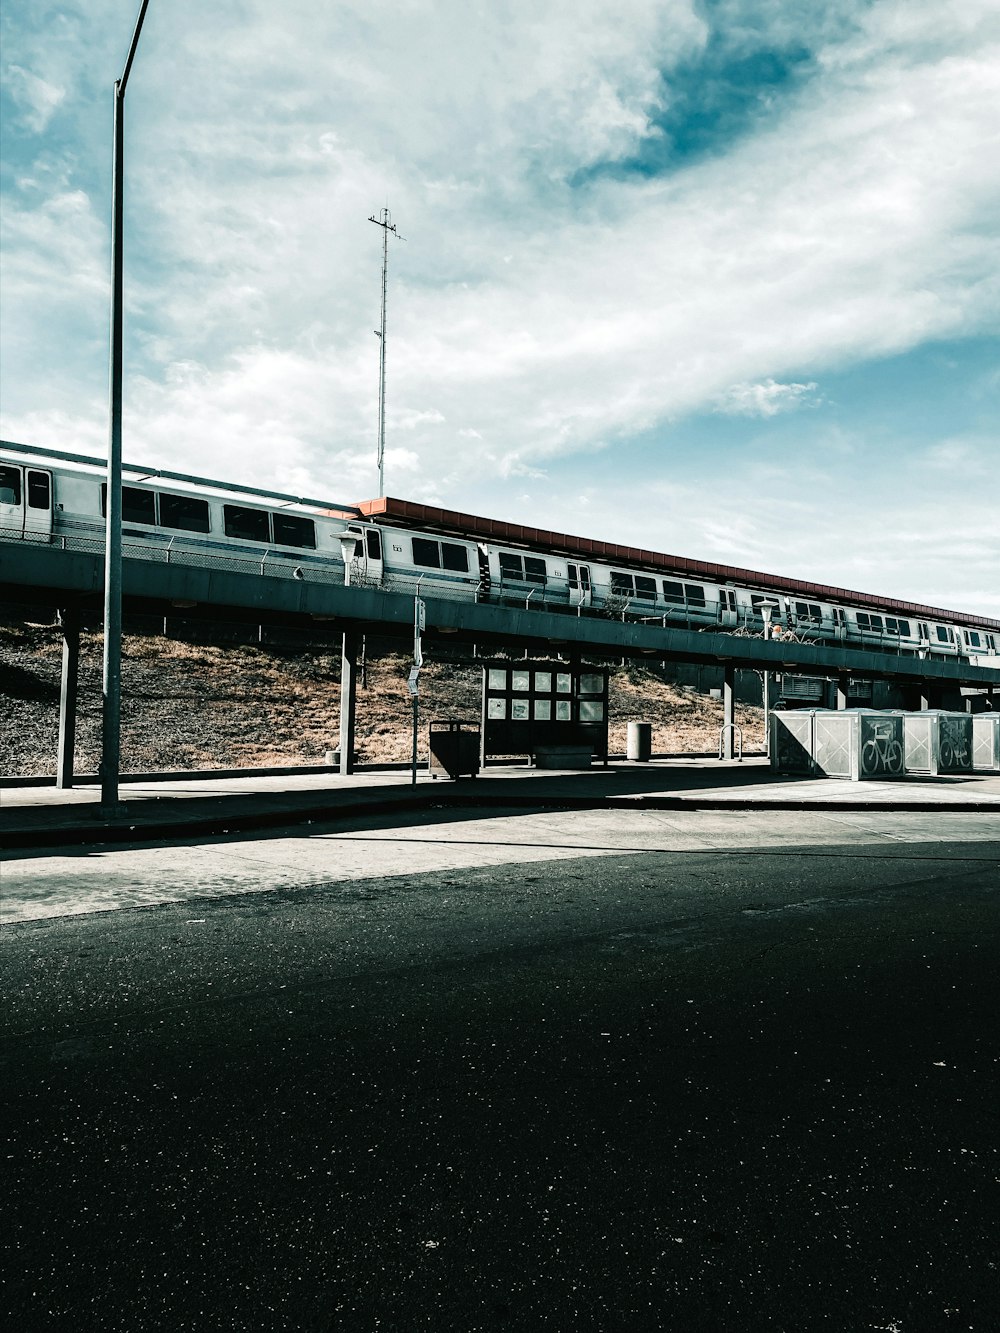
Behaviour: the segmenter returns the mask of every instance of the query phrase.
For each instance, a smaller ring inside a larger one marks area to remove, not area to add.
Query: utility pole
[[[108,466],[107,470],[102,705],[101,812],[111,816],[119,809],[122,603],[122,387],[123,365],[123,222],[124,200],[124,119],[125,92],[149,0],[142,0],[121,79],[114,84],[112,215],[112,280]]]
[[[405,240],[398,233],[388,208],[382,208],[378,217],[372,216],[368,220],[383,229],[383,249],[381,315],[381,328],[374,331],[380,342],[379,405],[379,425],[377,461],[378,467],[378,493],[380,497],[384,495],[385,407],[386,345],[387,337],[386,318],[387,296],[388,240],[390,232],[400,240]]]

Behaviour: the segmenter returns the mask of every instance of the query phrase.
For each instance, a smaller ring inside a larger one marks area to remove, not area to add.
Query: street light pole
[[[122,562],[121,510],[122,502],[122,429],[124,132],[124,102],[126,86],[149,0],[142,1],[122,76],[115,84],[112,213],[112,285],[110,365],[109,443],[106,493],[105,576],[102,709],[101,812],[111,814],[119,807],[121,676]]]

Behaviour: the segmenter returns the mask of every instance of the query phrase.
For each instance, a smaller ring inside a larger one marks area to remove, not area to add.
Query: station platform
[[[121,779],[121,807],[112,814],[101,810],[99,784],[82,779],[71,789],[8,779],[0,789],[0,845],[5,849],[38,849],[94,843],[147,841],[368,818],[431,808],[479,809],[822,809],[996,813],[1000,839],[1000,774],[978,773],[965,776],[856,782],[775,775],[763,757],[732,761],[685,757],[640,763],[616,762],[586,770],[555,771],[513,766],[490,766],[476,779],[433,779],[424,767],[413,784],[410,769],[362,768],[346,778],[327,769],[317,772],[256,771],[148,776]]]

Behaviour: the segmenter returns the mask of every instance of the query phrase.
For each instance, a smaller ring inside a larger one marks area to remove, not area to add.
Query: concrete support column
[[[62,629],[63,642],[57,758],[57,787],[67,789],[73,787],[79,666],[79,611],[74,607],[58,611],[58,621]]]
[[[836,710],[843,710],[847,708],[848,696],[848,676],[841,674],[837,676],[836,687]]]
[[[926,711],[931,708],[930,687],[926,682],[922,682],[920,686],[919,707],[919,711]]]
[[[356,698],[356,680],[359,643],[357,634],[351,630],[343,634],[342,647],[340,709],[340,774],[345,777],[353,772],[353,759],[355,740]]]
[[[724,673],[722,697],[723,705],[723,733],[722,758],[726,760],[733,760],[733,744],[735,716],[734,696],[735,674],[735,667],[728,663],[724,668]]]

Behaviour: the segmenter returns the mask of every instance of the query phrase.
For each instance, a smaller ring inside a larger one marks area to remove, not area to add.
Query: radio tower
[[[378,495],[384,497],[385,405],[386,359],[386,342],[387,338],[386,319],[387,294],[388,241],[390,231],[398,239],[403,240],[392,221],[388,207],[381,209],[378,217],[372,216],[368,220],[383,229],[383,252],[381,318],[381,328],[374,331],[380,342],[379,402],[378,465]]]

